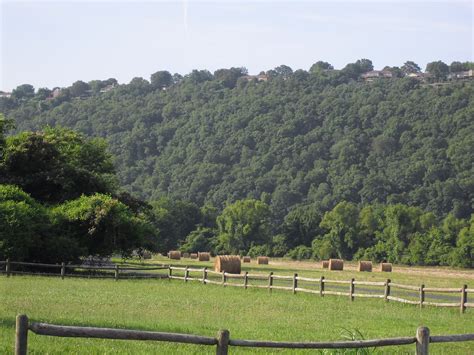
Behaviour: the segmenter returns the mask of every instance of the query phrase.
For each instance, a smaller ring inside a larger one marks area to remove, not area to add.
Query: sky
[[[0,90],[10,91],[21,84],[27,83],[37,87],[69,86],[77,80],[88,81],[98,79],[116,78],[121,83],[128,83],[134,76],[149,79],[151,74],[159,70],[166,70],[184,75],[195,69],[206,69],[212,72],[218,68],[246,67],[251,75],[285,64],[294,69],[309,69],[317,60],[324,60],[338,68],[362,58],[371,59],[378,70],[385,66],[401,66],[406,60],[414,60],[423,70],[428,62],[442,60],[448,64],[454,61],[473,61],[473,1],[440,0],[436,1],[318,1],[247,1],[195,1],[191,0],[173,1],[89,1],[42,1],[0,0]]]

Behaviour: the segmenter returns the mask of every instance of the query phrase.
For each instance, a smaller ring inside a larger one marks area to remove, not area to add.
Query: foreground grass
[[[359,329],[366,338],[413,336],[419,325],[429,326],[432,334],[474,333],[474,312],[471,308],[464,315],[460,315],[458,309],[440,308],[430,308],[420,309],[414,306],[376,300],[360,299],[350,302],[344,297],[319,296],[275,291],[271,294],[261,289],[245,289],[163,280],[126,280],[66,279],[39,277],[8,277],[0,276],[0,353],[12,353],[14,340],[14,322],[16,314],[25,313],[34,321],[71,325],[98,326],[189,333],[214,336],[218,329],[229,329],[232,338],[270,340],[315,341],[340,340],[342,328]],[[37,336],[29,332],[30,353],[62,354],[66,353],[89,354],[119,353],[124,354],[153,353],[167,354],[196,353],[215,353],[214,347],[151,342],[64,338]],[[432,353],[447,354],[465,354],[474,352],[474,342],[431,345]],[[289,351],[248,349],[231,347],[230,353],[290,353]],[[383,348],[383,353],[414,353],[413,345],[395,348]]]

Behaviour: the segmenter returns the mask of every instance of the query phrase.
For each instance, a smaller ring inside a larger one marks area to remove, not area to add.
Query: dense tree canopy
[[[283,65],[268,71],[257,80],[250,80],[244,68],[219,69],[213,74],[206,70],[195,70],[183,76],[162,71],[152,75],[150,82],[140,77],[101,94],[105,81],[90,82],[88,94],[75,99],[70,94],[72,87],[63,89],[60,96],[45,101],[45,92],[34,94],[29,86],[20,86],[13,98],[0,98],[0,111],[15,123],[17,131],[36,130],[48,125],[68,127],[82,133],[57,134],[58,145],[49,139],[47,133],[22,133],[7,139],[0,178],[5,183],[16,184],[36,198],[54,204],[98,192],[115,194],[117,187],[113,182],[111,160],[100,141],[90,141],[83,147],[84,136],[105,138],[114,157],[119,185],[140,199],[151,201],[149,209],[135,203],[135,207],[150,214],[149,218],[162,241],[158,250],[164,251],[181,246],[187,250],[206,245],[215,250],[248,251],[258,245],[277,256],[298,248],[292,255],[306,257],[310,248],[314,257],[340,256],[425,264],[462,264],[461,257],[471,254],[469,220],[474,210],[474,127],[473,80],[461,80],[434,85],[402,75],[421,72],[417,63],[408,61],[400,68],[390,66],[393,78],[362,82],[360,75],[373,69],[371,60],[361,59],[337,71],[327,62],[317,61],[308,72]],[[253,200],[268,205],[268,231],[262,240],[236,244],[225,227],[225,209],[240,201]],[[427,69],[441,81],[446,74],[446,66],[434,61]],[[449,239],[441,227],[448,216],[463,226],[451,230]],[[472,63],[453,62],[447,70],[451,72],[472,68]],[[39,162],[25,167],[24,161]],[[202,205],[214,206],[203,212]]]

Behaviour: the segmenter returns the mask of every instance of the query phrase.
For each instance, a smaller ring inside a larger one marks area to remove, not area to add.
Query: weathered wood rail
[[[230,346],[244,347],[265,348],[310,349],[337,349],[383,347],[415,344],[417,355],[429,355],[429,343],[474,341],[474,334],[463,334],[430,336],[429,328],[423,327],[417,328],[415,336],[367,340],[320,342],[294,342],[250,340],[230,339],[230,332],[226,330],[219,330],[216,337],[203,336],[190,334],[159,332],[123,329],[69,326],[30,322],[26,315],[17,315],[16,322],[15,355],[26,355],[28,350],[28,331],[41,335],[64,337],[98,338],[103,339],[160,341],[201,345],[216,346],[216,355],[227,355]]]
[[[388,279],[384,281],[332,280],[324,277],[316,278],[302,277],[297,274],[289,275],[275,275],[272,271],[268,274],[251,274],[247,272],[236,274],[223,273],[203,268],[153,264],[130,265],[96,266],[62,264],[47,264],[6,261],[0,261],[1,272],[8,277],[15,274],[23,274],[34,275],[38,272],[14,270],[13,266],[48,268],[56,269],[56,273],[41,272],[40,275],[59,276],[64,279],[66,277],[87,277],[120,279],[137,278],[149,279],[160,278],[183,280],[184,282],[195,281],[205,284],[213,284],[217,285],[235,287],[268,289],[269,291],[278,290],[290,291],[294,294],[300,292],[317,294],[322,297],[326,295],[343,296],[353,301],[357,298],[375,298],[415,305],[422,307],[426,306],[445,307],[457,307],[462,314],[469,308],[474,308],[474,302],[468,302],[468,294],[474,294],[474,288],[468,288],[467,284],[457,288],[441,288],[398,284]],[[426,299],[430,293],[457,294],[459,299],[455,302],[434,302]],[[396,289],[416,294],[416,299],[408,299],[395,294]],[[96,271],[98,274],[83,274],[87,271]],[[364,287],[372,287],[369,292],[364,293]],[[67,270],[74,270],[68,274]],[[333,285],[333,289],[328,289]]]
[[[474,303],[469,303],[467,297],[468,293],[474,293],[474,289],[468,289],[466,284],[459,288],[430,288],[423,285],[417,286],[394,283],[389,279],[385,281],[356,281],[355,279],[347,280],[336,280],[326,279],[323,275],[319,278],[314,278],[302,277],[295,273],[294,275],[274,275],[271,271],[268,275],[250,274],[246,272],[239,274],[219,273],[212,270],[173,266],[169,265],[168,279],[189,280],[201,281],[204,284],[213,284],[225,286],[252,288],[265,288],[271,291],[275,289],[280,290],[292,291],[292,293],[302,292],[318,294],[322,297],[326,295],[344,296],[348,298],[352,301],[356,298],[374,298],[383,299],[387,302],[392,301],[416,305],[422,307],[426,306],[447,307],[458,307],[463,314],[467,308],[474,307]],[[426,294],[430,292],[435,293],[453,293],[459,295],[459,302],[438,302],[426,301]],[[418,300],[412,300],[392,295],[393,289],[398,289],[418,292]],[[380,287],[380,294],[356,292],[356,286]],[[345,285],[341,287],[347,287],[347,291],[342,291],[328,290],[326,285]],[[312,284],[315,288],[301,287],[299,281],[306,282],[308,286]],[[196,272],[201,275],[198,277],[190,277],[189,272]],[[184,272],[184,276],[178,276],[172,271],[177,271]],[[251,281],[267,281],[266,284],[255,284]],[[288,285],[274,285],[279,281],[285,281]],[[242,279],[241,283],[237,283],[229,280],[237,280]],[[216,275],[212,278],[208,275]]]

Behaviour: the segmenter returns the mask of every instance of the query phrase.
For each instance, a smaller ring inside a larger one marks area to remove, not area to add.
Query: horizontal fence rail
[[[310,349],[338,349],[383,347],[416,344],[416,355],[427,355],[429,351],[429,343],[436,343],[474,341],[474,334],[463,334],[430,336],[429,328],[419,327],[416,332],[416,336],[366,340],[322,342],[291,342],[250,340],[230,339],[230,332],[226,330],[219,330],[216,337],[212,337],[188,334],[107,328],[70,326],[58,325],[43,323],[30,323],[26,315],[17,315],[16,322],[15,355],[26,355],[28,348],[28,331],[41,335],[61,337],[72,337],[129,340],[164,341],[168,342],[216,346],[216,355],[227,355],[229,346],[265,348]]]
[[[111,278],[116,280],[123,279],[143,279],[166,278],[170,280],[196,281],[200,283],[234,287],[268,289],[270,293],[274,290],[290,291],[294,294],[300,292],[318,294],[322,297],[329,295],[348,297],[352,302],[356,298],[374,298],[414,305],[421,307],[427,306],[444,307],[457,307],[463,314],[467,308],[474,308],[474,302],[468,302],[468,294],[474,294],[474,289],[464,285],[458,288],[446,288],[418,286],[395,283],[388,279],[386,281],[338,280],[327,279],[323,276],[318,278],[302,277],[297,274],[289,275],[275,275],[272,271],[268,274],[251,274],[247,272],[236,274],[215,271],[207,268],[153,264],[130,264],[97,266],[93,265],[50,264],[7,261],[0,261],[0,265],[5,265],[0,271],[8,276],[16,274],[61,276],[61,278],[70,277]],[[57,273],[45,272],[33,272],[29,270],[18,270],[18,266],[29,268],[34,267],[39,268],[56,269]],[[92,270],[96,274],[89,274]],[[14,271],[12,266],[17,266]],[[432,299],[428,299],[431,293]],[[457,293],[457,297],[452,295]]]

